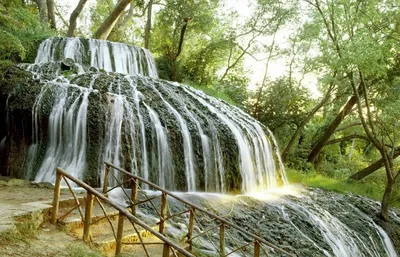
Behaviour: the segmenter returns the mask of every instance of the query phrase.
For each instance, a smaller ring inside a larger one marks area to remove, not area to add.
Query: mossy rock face
[[[0,131],[1,140],[6,137],[5,146],[1,154],[0,152],[1,160],[0,158],[1,175],[10,175],[15,177],[24,178],[24,172],[23,168],[24,158],[27,152],[27,148],[31,143],[32,127],[31,129],[32,111],[32,106],[35,101],[35,97],[40,88],[37,80],[33,79],[31,74],[20,68],[14,66],[3,70],[0,78],[0,115],[1,123],[6,126],[1,126]]]
[[[0,140],[6,137],[6,150],[0,156],[0,165],[5,168],[3,173],[31,179],[35,179],[35,174],[45,160],[60,160],[60,155],[53,158],[50,152],[72,145],[84,145],[85,151],[76,170],[84,170],[82,179],[95,187],[101,185],[105,159],[114,161],[123,168],[140,176],[145,176],[145,168],[149,173],[149,179],[157,183],[162,175],[167,182],[168,189],[185,191],[189,189],[187,174],[191,169],[196,190],[240,192],[242,188],[242,174],[240,162],[240,150],[237,141],[238,134],[243,134],[244,140],[249,142],[249,152],[252,146],[251,135],[245,131],[249,128],[242,124],[247,118],[238,110],[222,102],[204,95],[184,85],[138,75],[129,75],[112,72],[106,72],[93,67],[81,66],[71,59],[65,58],[60,61],[36,64],[24,64],[6,69],[0,77],[0,111],[4,120],[8,125],[6,129],[0,129]],[[164,134],[159,135],[154,122],[158,118]],[[168,165],[163,175],[159,168],[167,161]],[[169,145],[163,146],[157,141],[159,136]],[[85,52],[81,57],[85,63],[89,58]],[[170,152],[170,156],[162,158],[162,151]],[[55,51],[55,58],[62,58],[62,53]],[[153,109],[158,117],[150,116]],[[76,132],[84,125],[84,132]],[[123,115],[122,120],[118,120],[117,115]],[[189,142],[191,151],[185,146]],[[189,157],[193,161],[188,165]],[[53,146],[53,151],[46,151]],[[169,148],[160,150],[162,146]]]

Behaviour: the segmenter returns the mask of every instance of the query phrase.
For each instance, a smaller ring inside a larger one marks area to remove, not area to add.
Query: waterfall
[[[35,64],[24,66],[42,84],[32,107],[32,139],[25,160],[26,177],[41,181],[55,182],[54,169],[59,165],[79,178],[86,178],[95,183],[101,184],[105,168],[103,162],[108,161],[144,178],[172,190],[221,192],[234,191],[248,192],[286,184],[286,178],[283,166],[275,164],[279,157],[273,150],[277,148],[275,140],[267,129],[241,110],[184,85],[159,80],[153,58],[147,50],[123,44],[91,39],[69,38],[49,38],[40,44]],[[112,177],[109,181],[112,186],[118,183]]]
[[[36,181],[55,181],[55,173],[48,171],[53,171],[58,167],[63,167],[76,177],[82,180],[86,162],[87,126],[87,118],[88,98],[97,77],[93,76],[88,88],[82,88],[67,83],[51,82],[46,86],[55,85],[55,87],[48,88],[48,90],[56,90],[56,94],[55,102],[49,117],[49,141],[44,159],[39,169],[35,178]],[[71,87],[78,90],[77,94],[72,98],[67,94]],[[71,104],[67,112],[66,109],[68,104]],[[36,105],[40,107],[40,102]],[[35,113],[34,118],[38,115]]]
[[[0,141],[0,152],[1,154],[3,150],[5,145],[5,142],[7,138],[6,136],[1,140]]]
[[[93,39],[65,38],[48,38],[39,47],[35,63],[38,64],[61,61],[65,59],[71,59],[76,63],[82,66],[93,67],[104,70],[108,72],[116,72],[126,74],[141,74],[158,79],[158,76],[154,60],[149,51],[138,47],[130,46],[124,44]],[[82,42],[86,42],[87,46]]]
[[[318,189],[310,189],[290,186],[283,188],[268,190],[254,194],[230,196],[223,194],[199,192],[179,193],[174,193],[184,199],[208,210],[217,215],[221,216],[248,231],[264,238],[271,243],[297,256],[302,257],[316,256],[321,257],[397,257],[398,254],[389,235],[375,219],[375,215],[379,209],[379,204],[373,200],[349,194],[343,195]],[[198,251],[205,253],[215,252],[219,245],[209,246],[210,242],[219,242],[219,233],[211,233],[197,238]],[[179,237],[186,232],[188,228],[177,225],[187,222],[188,216],[170,220],[165,233]],[[248,242],[249,238],[243,237],[238,233],[230,233],[225,242],[227,246],[236,246],[235,242]],[[157,220],[158,214],[147,204],[144,208],[145,212],[138,211],[139,218],[143,218]],[[204,230],[219,224],[206,218],[198,221],[199,227]],[[187,209],[183,202],[171,201],[169,207],[179,212]],[[122,192],[114,191],[112,199],[122,203],[128,200]],[[393,226],[398,221],[398,214],[391,210],[390,216],[392,222],[392,232],[400,226]],[[266,247],[263,256],[285,256]],[[244,249],[240,256],[252,256],[254,250],[250,247]],[[149,197],[157,193],[149,191],[145,193]]]
[[[196,191],[196,187],[194,165],[192,138],[188,129],[187,122],[177,110],[168,102],[165,99],[159,91],[152,84],[154,90],[169,110],[175,117],[179,124],[181,133],[183,138],[184,161],[185,167],[185,172],[187,191]]]
[[[171,151],[170,147],[166,128],[162,124],[157,114],[152,108],[147,105],[145,105],[148,110],[150,118],[152,122],[156,136],[156,142],[157,152],[153,154],[153,158],[159,174],[158,175],[158,185],[164,188],[169,184],[174,184],[172,169],[173,170],[171,159],[172,161]]]
[[[104,160],[112,163],[118,166],[121,164],[120,158],[120,154],[122,149],[121,145],[122,133],[122,126],[124,115],[124,98],[122,95],[118,95],[108,94],[109,100],[109,112],[107,116],[107,123],[108,129],[106,133],[106,144],[103,156]],[[118,184],[111,177],[110,184],[113,185]]]
[[[362,257],[377,256],[397,257],[398,256],[390,239],[387,233],[379,226],[365,213],[355,206],[346,196],[332,195],[325,196],[327,193],[319,191],[306,196],[302,196],[289,199],[280,198],[277,205],[281,210],[282,215],[286,221],[292,226],[308,241],[327,256],[332,256],[349,257],[358,256]],[[305,221],[310,223],[314,230],[318,232],[323,239],[327,246],[322,245],[315,237],[310,235],[308,231],[299,222],[299,216]],[[358,229],[362,227],[365,232],[355,231],[354,226],[359,223],[356,227]],[[332,201],[332,204],[322,205],[322,201],[327,202]],[[378,210],[370,209],[371,214]]]

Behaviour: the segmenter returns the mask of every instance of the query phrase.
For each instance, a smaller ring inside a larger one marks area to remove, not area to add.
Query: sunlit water
[[[270,239],[274,232],[273,227],[280,227],[284,231],[279,231],[286,239],[278,235],[275,239],[285,241],[285,250],[291,245],[295,249],[291,252],[303,256],[367,257],[372,256],[393,257],[398,256],[388,235],[371,217],[376,211],[375,204],[372,200],[362,199],[363,203],[370,207],[370,213],[365,213],[357,207],[357,201],[353,202],[352,197],[316,190],[309,191],[298,186],[288,186],[286,187],[273,189],[260,192],[234,196],[221,194],[196,192],[190,193],[174,192],[174,194],[239,225],[243,225],[248,231],[258,234],[261,230],[263,235],[267,235],[266,240],[274,242]],[[179,220],[172,220],[167,228],[170,234],[176,236],[184,234],[187,229],[187,216]],[[157,224],[158,220],[156,213],[149,208],[138,208],[138,215]],[[116,201],[123,205],[127,203],[120,199],[126,199],[120,190],[116,190],[109,196]],[[185,207],[173,200],[169,203],[170,211],[177,211]],[[213,249],[207,237],[203,237],[201,243],[205,245],[203,249]],[[301,241],[301,246],[309,250],[307,254],[297,251],[296,247]],[[160,191],[145,191],[148,197],[160,195]],[[391,216],[395,219],[399,217],[393,212]],[[341,211],[332,211],[340,208]],[[203,230],[199,227],[199,231]]]

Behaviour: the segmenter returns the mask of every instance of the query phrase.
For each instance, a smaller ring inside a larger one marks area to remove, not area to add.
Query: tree
[[[152,21],[152,12],[153,0],[149,0],[148,6],[147,9],[147,17],[145,29],[144,38],[144,46],[147,50],[149,48],[150,36]]]
[[[82,11],[87,1],[88,0],[80,0],[78,4],[72,13],[70,17],[70,20],[67,35],[69,37],[74,37],[75,35],[75,31],[77,24],[77,19],[80,14]]]
[[[39,10],[40,18],[43,23],[45,23],[49,22],[52,29],[56,29],[56,23],[54,9],[54,0],[34,0]]]
[[[245,55],[249,55],[258,60],[258,58],[253,55],[255,52],[259,52],[259,48],[264,48],[267,54],[266,61],[266,73],[267,75],[269,62],[277,56],[277,52],[278,48],[276,44],[276,36],[278,32],[295,14],[295,10],[293,2],[284,1],[258,0],[253,7],[253,12],[242,26],[229,28],[229,42],[228,46],[230,50],[226,66],[219,81],[222,82],[229,72],[237,65],[238,65]],[[258,97],[261,96],[262,90],[266,83],[265,78],[259,90]],[[269,44],[263,43],[268,36],[273,38]]]
[[[129,9],[125,10],[120,16],[116,24],[110,33],[108,39],[112,41],[123,42],[130,42],[135,36],[135,30],[139,30],[141,34],[141,28],[135,28],[134,24],[134,19],[137,18],[142,19],[145,15],[150,3],[149,2],[146,6],[142,0],[139,0],[131,3]]]
[[[117,21],[121,14],[125,9],[132,1],[133,0],[120,0],[110,14],[104,21],[100,26],[93,36],[94,38],[106,40],[114,27],[115,26]]]
[[[397,145],[396,128],[397,120],[400,118],[395,110],[400,107],[397,99],[397,79],[389,77],[389,69],[393,69],[394,64],[393,60],[396,59],[398,35],[396,28],[397,21],[392,17],[399,15],[398,10],[392,9],[396,2],[388,0],[384,5],[377,1],[333,1],[305,0],[315,11],[314,19],[321,24],[321,35],[319,45],[322,57],[320,61],[324,66],[336,70],[344,76],[340,80],[342,87],[351,89],[352,95],[327,129],[314,148],[309,157],[309,161],[315,160],[316,154],[328,141],[331,136],[346,116],[353,111],[353,106],[356,105],[359,118],[366,136],[381,156],[385,169],[387,181],[385,191],[382,199],[380,215],[385,220],[389,220],[388,210],[391,197],[400,173],[395,171],[395,167],[393,162]]]
[[[8,3],[4,5],[0,2],[0,11],[3,15],[0,15],[0,29],[3,33],[0,33],[0,65],[4,63],[20,62],[23,60],[29,62],[33,62],[36,55],[37,46],[40,41],[46,38],[54,35],[54,31],[50,29],[47,23],[43,23],[38,17],[35,4],[32,5],[24,4],[20,1],[8,1]]]
[[[216,10],[219,1],[215,0],[210,1],[206,0],[192,0],[188,1],[180,0],[167,0],[161,10],[156,14],[154,24],[152,42],[150,42],[150,48],[155,55],[158,56],[158,66],[160,70],[160,77],[175,81],[181,81],[182,77],[180,73],[180,69],[181,65],[180,60],[189,52],[197,49],[192,48],[185,50],[185,46],[188,42],[196,44],[195,40],[207,35],[216,25]]]
[[[56,30],[56,22],[54,8],[54,0],[47,0],[47,10],[50,26],[52,29]]]
[[[300,127],[306,116],[313,104],[313,101],[310,96],[308,90],[301,86],[294,80],[290,81],[289,77],[282,77],[270,82],[268,87],[263,92],[258,103],[258,108],[263,111],[258,113],[258,120],[269,127],[274,133],[280,143],[286,144],[290,139],[290,135]],[[249,108],[254,110],[250,99]],[[258,90],[253,94],[257,96]]]

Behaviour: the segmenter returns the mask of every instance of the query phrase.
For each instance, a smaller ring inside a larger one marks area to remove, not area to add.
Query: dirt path
[[[9,180],[6,178],[0,178],[0,257],[11,257],[17,256],[26,257],[36,256],[57,257],[88,257],[103,256],[98,252],[93,251],[80,240],[72,237],[68,235],[63,231],[47,222],[49,210],[53,195],[53,191],[50,185],[42,184],[33,184],[29,182],[21,180]],[[62,190],[61,195],[61,199],[67,199],[71,196],[67,191]]]

